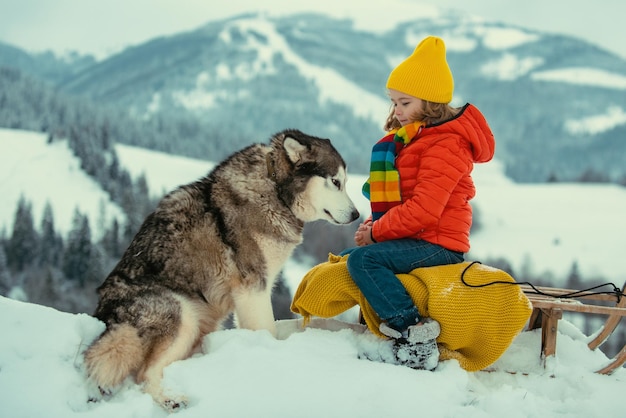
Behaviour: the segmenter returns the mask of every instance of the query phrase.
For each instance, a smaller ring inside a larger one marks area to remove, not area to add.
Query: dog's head
[[[283,168],[277,181],[279,193],[284,202],[288,205],[297,218],[304,222],[309,222],[321,219],[337,224],[347,224],[359,218],[359,213],[347,193],[346,186],[347,176],[346,165],[343,159],[328,139],[313,137],[296,130],[287,130],[275,135],[273,142],[278,142],[288,163]]]

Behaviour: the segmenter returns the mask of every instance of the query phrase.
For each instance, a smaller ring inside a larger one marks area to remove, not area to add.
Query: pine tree
[[[89,266],[92,251],[91,234],[88,217],[81,214],[79,210],[75,209],[71,230],[68,235],[67,244],[65,249],[63,265],[63,271],[67,279],[77,281],[82,286],[85,284],[86,276]]]
[[[130,242],[139,229],[145,217],[142,209],[146,206],[143,202],[143,197],[137,193],[138,189],[133,182],[128,172],[124,171],[120,179],[121,191],[121,195],[120,204],[124,211],[127,217],[127,222],[124,229],[124,242]]]
[[[578,264],[575,260],[572,264],[570,272],[567,279],[567,286],[572,289],[580,290],[583,285],[583,281],[580,274]]]
[[[44,208],[41,224],[41,234],[39,254],[39,262],[41,266],[59,267],[63,250],[63,241],[60,235],[55,231],[53,211],[50,202],[47,202]]]
[[[148,182],[144,172],[136,180],[133,186],[135,193],[139,212],[139,216],[142,222],[148,214],[149,214],[155,209],[156,205],[150,198],[150,194]]]
[[[0,295],[7,295],[12,286],[11,277],[7,263],[7,260],[4,247],[0,242]]]
[[[119,223],[115,217],[110,228],[106,230],[101,242],[103,248],[109,256],[115,258],[119,258],[122,254],[122,244],[120,238],[120,228]]]
[[[32,207],[22,194],[18,203],[13,227],[13,231],[6,250],[9,267],[15,272],[23,271],[25,267],[35,264],[38,247],[39,238],[33,224]]]
[[[90,255],[88,266],[84,278],[84,283],[95,286],[99,285],[104,279],[107,272],[106,269],[106,263],[107,257],[103,248],[98,245],[92,245]]]

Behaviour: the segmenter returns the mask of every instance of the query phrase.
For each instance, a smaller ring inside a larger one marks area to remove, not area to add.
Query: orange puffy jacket
[[[373,224],[372,235],[377,242],[394,239],[407,238],[421,239],[444,247],[452,251],[465,252],[470,251],[469,234],[472,221],[472,209],[469,202],[475,195],[475,188],[471,175],[473,164],[487,162],[493,158],[495,150],[495,139],[482,113],[471,104],[466,104],[455,118],[440,124],[425,126],[414,139],[399,152],[396,158],[396,167],[399,172],[402,204],[392,208]]]

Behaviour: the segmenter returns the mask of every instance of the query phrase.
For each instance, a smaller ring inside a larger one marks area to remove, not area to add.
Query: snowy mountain
[[[90,56],[81,55],[77,53],[70,53],[65,56],[60,57],[50,51],[40,53],[32,54],[11,45],[5,43],[0,40],[0,65],[17,68],[34,75],[44,80],[54,83],[62,82],[67,78],[91,66],[95,63],[95,59]]]
[[[625,178],[622,156],[626,153],[626,143],[620,139],[626,135],[626,61],[579,39],[480,20],[466,14],[449,12],[429,13],[385,30],[355,25],[353,21],[320,14],[279,15],[249,14],[211,22],[193,31],[161,37],[125,50],[55,82],[60,91],[89,98],[103,104],[120,107],[136,117],[145,119],[180,118],[179,128],[165,144],[146,144],[141,136],[129,135],[117,141],[214,160],[222,159],[229,152],[290,126],[335,140],[353,172],[366,173],[368,163],[361,151],[378,137],[388,106],[383,85],[391,68],[408,55],[423,36],[431,33],[447,39],[448,57],[455,76],[455,104],[473,102],[486,114],[498,141],[497,156],[503,163],[508,176],[520,182],[542,182],[555,177],[560,181],[577,179],[590,170],[603,173],[614,182]],[[222,150],[204,146],[210,140],[230,145]],[[17,65],[4,58],[0,50],[0,65]]]
[[[530,271],[555,286],[561,286],[576,262],[583,277],[615,282],[619,286],[626,280],[621,263],[621,249],[626,247],[626,236],[619,232],[626,230],[626,188],[608,184],[577,184],[569,183],[517,184],[506,177],[500,161],[475,166],[474,175],[478,194],[474,201],[476,221],[482,226],[471,235],[472,249],[468,257],[486,262],[502,258],[507,259],[515,272]],[[97,231],[103,217],[110,220],[114,216],[123,221],[123,215],[96,183],[84,174],[64,141],[47,144],[45,135],[30,132],[0,129],[0,192],[4,198],[0,209],[0,228],[9,231],[14,219],[17,202],[22,194],[33,203],[33,215],[37,226],[46,201],[50,201],[54,211],[57,228],[65,234],[70,228],[75,206],[88,215]],[[145,174],[153,196],[158,197],[178,186],[193,181],[207,173],[214,166],[213,162],[171,155],[117,143],[116,149],[121,165],[136,177]],[[366,176],[350,174],[348,182],[349,192],[362,215],[369,213],[368,201],[359,192]],[[285,272],[290,286],[294,290],[307,266],[293,266],[295,273]]]

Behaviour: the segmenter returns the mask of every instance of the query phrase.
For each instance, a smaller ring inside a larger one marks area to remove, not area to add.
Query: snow
[[[267,331],[229,330],[219,331],[205,337],[202,352],[188,359],[173,363],[165,369],[163,386],[172,392],[186,394],[190,406],[176,415],[182,417],[378,417],[387,416],[397,418],[424,415],[430,417],[535,417],[554,416],[579,417],[624,417],[624,412],[619,400],[626,389],[626,372],[623,368],[608,376],[592,373],[608,362],[604,354],[587,350],[584,336],[567,321],[561,320],[557,343],[557,356],[544,368],[539,357],[540,331],[528,331],[520,334],[505,354],[487,371],[469,373],[460,368],[455,360],[441,362],[434,372],[412,370],[406,367],[360,360],[356,357],[360,348],[373,347],[379,342],[374,336],[350,330],[330,331],[310,328],[275,340]],[[0,328],[4,332],[0,344],[0,405],[13,418],[27,417],[66,418],[77,415],[86,418],[166,417],[166,413],[129,378],[109,400],[88,403],[92,388],[87,383],[82,363],[82,351],[103,329],[103,324],[88,315],[63,313],[49,308],[0,297]],[[296,328],[293,322],[280,321],[281,329]]]
[[[211,75],[206,71],[201,71],[196,77],[196,84],[194,88],[189,90],[180,90],[172,93],[172,97],[177,103],[186,108],[195,110],[208,109],[218,106],[220,100],[244,100],[251,96],[251,91],[240,89],[234,92],[226,89],[220,89],[210,85]],[[247,72],[251,70],[243,63],[231,69],[225,63],[220,63],[215,69],[215,77],[218,81],[219,86],[219,80],[228,80],[236,77],[242,80],[249,80],[252,76]]]
[[[151,195],[159,197],[181,185],[194,181],[206,175],[216,165],[212,162],[189,158],[122,144],[116,144],[115,147],[121,166],[125,168],[134,179],[144,174],[148,182]]]
[[[541,35],[537,33],[527,31],[523,29],[511,27],[505,28],[493,23],[487,23],[484,19],[469,15],[464,15],[462,21],[464,23],[455,26],[451,29],[442,29],[441,33],[434,34],[441,37],[446,41],[446,50],[467,53],[472,51],[480,45],[488,49],[499,51],[517,47],[527,43],[532,43],[541,39]],[[422,39],[433,33],[420,30],[408,30],[405,39],[405,44],[410,48],[414,48]]]
[[[2,199],[0,206],[0,232],[4,226],[10,235],[19,199],[22,194],[32,203],[32,213],[35,226],[39,227],[46,202],[50,202],[53,212],[56,230],[65,234],[71,229],[75,209],[78,208],[82,214],[88,214],[91,221],[94,238],[98,238],[98,231],[93,222],[109,224],[116,217],[121,223],[125,218],[123,211],[117,206],[92,178],[85,174],[80,167],[80,162],[68,147],[66,141],[55,141],[48,145],[45,134],[16,130],[0,129],[0,195]]]
[[[540,39],[539,35],[515,28],[490,27],[485,26],[475,28],[476,33],[482,35],[483,37],[482,41],[485,47],[495,50],[499,50],[513,48],[528,43],[536,42]]]
[[[174,92],[173,99],[189,109],[205,109],[213,107],[226,92],[210,88],[208,82],[212,77],[217,80],[237,78],[248,80],[255,75],[274,74],[273,57],[279,55],[318,87],[319,94],[318,99],[321,104],[330,101],[352,107],[355,115],[376,120],[389,109],[389,103],[383,96],[370,93],[331,69],[310,64],[293,50],[268,17],[283,15],[285,11],[261,14],[251,17],[242,17],[226,23],[218,38],[227,44],[232,41],[231,32],[234,28],[243,36],[249,34],[246,47],[257,52],[255,61],[240,64],[232,69],[220,64],[210,72],[206,71],[199,72],[194,89]],[[494,77],[502,81],[512,80],[529,75],[534,80],[596,86],[621,90],[626,88],[626,75],[590,68],[562,68],[546,71],[533,71],[544,63],[540,57],[520,57],[506,50],[526,44],[540,41],[542,37],[540,33],[512,27],[504,27],[491,23],[478,24],[482,19],[464,14],[464,20],[473,24],[456,26],[433,34],[445,38],[448,50],[468,53],[480,45],[489,49],[503,52],[501,57],[484,65],[481,70],[486,77]],[[424,37],[432,34],[417,30],[407,30],[404,40],[408,55]],[[419,18],[444,19],[446,15],[436,9],[426,9]],[[394,55],[386,58],[393,67],[407,57]],[[363,30],[374,31],[383,27],[389,29],[385,24],[381,26],[364,26]],[[238,93],[242,100],[251,92],[243,90]],[[333,17],[340,17],[343,11],[334,9]],[[259,33],[263,36],[264,42],[258,42]],[[364,24],[357,18],[355,25]]]
[[[496,60],[489,61],[481,67],[481,73],[485,75],[486,77],[504,81],[512,81],[524,76],[536,68],[543,64],[543,58],[537,57],[529,57],[521,58],[514,54],[506,53]]]
[[[622,90],[626,90],[626,76],[602,70],[591,68],[573,67],[575,68],[563,68],[554,70],[538,72],[531,75],[532,80],[536,80],[558,82],[562,82],[574,84],[591,86]]]
[[[503,175],[503,166],[497,161],[476,165],[473,174],[478,194],[472,202],[479,213],[479,221],[483,224],[481,229],[472,234],[470,256],[483,261],[489,257],[503,257],[510,261],[517,272],[527,268],[548,278],[553,274],[552,286],[562,286],[574,263],[578,263],[580,274],[587,278],[597,276],[621,286],[625,280],[621,249],[626,246],[626,239],[622,231],[626,230],[626,188],[611,184],[554,183],[532,184],[515,184]]]
[[[611,106],[603,113],[579,119],[571,119],[564,122],[565,130],[573,134],[580,135],[596,135],[602,132],[607,131],[621,125],[626,124],[626,112],[620,106]]]
[[[220,41],[231,43],[231,31],[235,30],[242,36],[246,37],[247,44],[246,48],[257,52],[255,61],[243,63],[234,68],[226,68],[225,64],[219,64],[214,71],[216,80],[237,78],[248,80],[254,76],[276,73],[273,62],[276,56],[280,56],[289,64],[293,65],[302,76],[312,81],[317,87],[319,91],[318,101],[322,104],[328,101],[344,104],[352,108],[355,115],[369,118],[373,118],[386,113],[389,107],[388,101],[381,96],[372,94],[363,89],[337,72],[328,68],[310,64],[291,48],[286,40],[276,29],[273,23],[264,16],[258,17],[242,18],[226,23],[223,30],[219,36]],[[188,91],[181,91],[176,93],[175,98],[179,103],[191,109],[209,108],[215,106],[221,92],[205,86],[207,78],[211,76],[203,71],[198,75],[195,88]],[[242,99],[250,93],[246,91],[238,92]],[[263,38],[263,42],[259,42],[259,36]],[[343,92],[338,96],[337,91]]]

